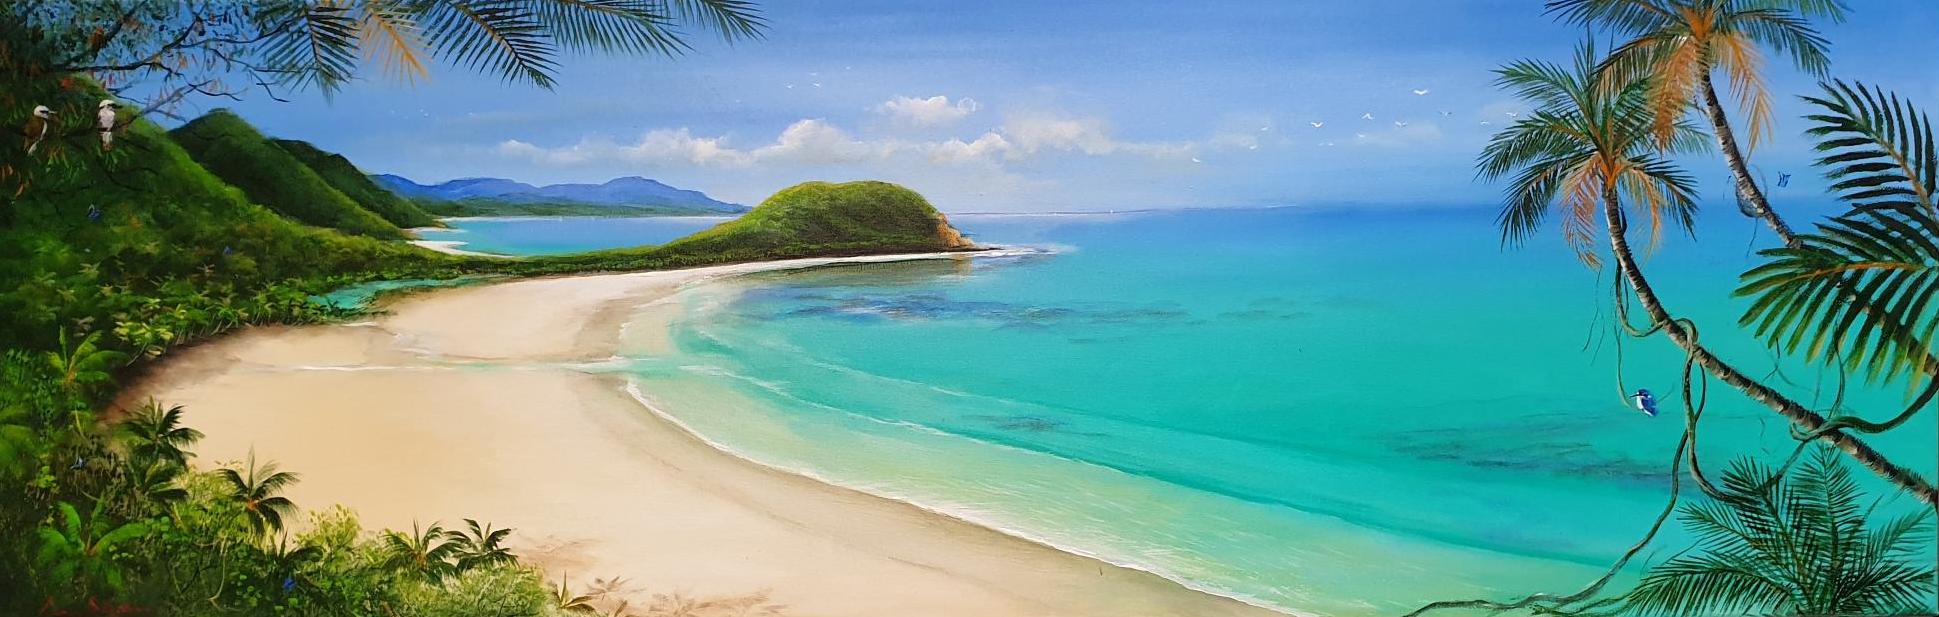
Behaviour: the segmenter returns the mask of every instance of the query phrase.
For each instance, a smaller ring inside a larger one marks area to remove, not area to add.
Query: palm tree
[[[457,569],[461,571],[480,566],[517,563],[517,557],[501,544],[511,533],[511,529],[494,529],[488,524],[482,525],[473,519],[464,519],[467,528],[463,530],[453,530],[445,533],[449,543],[457,547],[452,555]]]
[[[185,450],[205,437],[200,431],[182,425],[183,406],[177,405],[163,409],[158,402],[151,399],[117,426],[128,445],[130,453],[139,461],[155,461],[186,466],[186,460],[193,454]]]
[[[61,387],[71,393],[82,394],[97,385],[112,380],[111,371],[125,361],[127,356],[121,352],[100,349],[97,344],[102,332],[97,331],[88,333],[78,341],[71,344],[67,333],[63,330],[59,334],[59,351],[47,352],[48,363],[58,372]]]
[[[1814,15],[1842,21],[1845,10],[1841,0],[1549,0],[1547,9],[1572,23],[1608,26],[1635,38],[1615,49],[1605,64],[1615,85],[1623,85],[1646,75],[1652,84],[1648,107],[1657,119],[1656,136],[1665,142],[1691,102],[1699,102],[1731,172],[1735,187],[1748,212],[1765,220],[1787,245],[1796,244],[1793,231],[1771,208],[1761,188],[1756,183],[1713,83],[1712,74],[1721,69],[1729,80],[1748,125],[1748,143],[1752,150],[1771,133],[1772,115],[1769,93],[1764,84],[1762,47],[1787,55],[1798,68],[1821,78],[1829,66],[1826,41],[1806,20]]]
[[[1791,477],[1751,459],[1735,460],[1722,476],[1725,498],[1683,505],[1679,517],[1697,536],[1696,550],[1654,566],[1625,598],[1626,613],[1645,615],[1775,614],[1834,615],[1923,614],[1932,607],[1920,604],[1934,590],[1933,569],[1920,550],[1928,512],[1920,511],[1895,517],[1876,527],[1867,523],[1870,507],[1862,503],[1857,483],[1831,452],[1822,449]]]
[[[283,530],[283,518],[294,514],[297,506],[279,492],[298,481],[297,473],[278,471],[278,465],[272,461],[264,462],[259,465],[252,448],[242,471],[227,467],[217,470],[217,474],[226,481],[230,489],[230,499],[240,504],[245,518],[254,534],[259,538]]]
[[[561,613],[572,614],[596,614],[597,610],[595,602],[598,598],[598,594],[575,594],[570,591],[569,582],[569,577],[563,577],[555,588],[551,590],[553,604],[552,608]]]
[[[1832,444],[1868,468],[1928,503],[1939,503],[1939,493],[1919,474],[1886,458],[1867,443],[1843,431],[1825,429],[1825,417],[1739,371],[1698,343],[1693,326],[1670,315],[1642,272],[1628,241],[1629,220],[1622,201],[1625,196],[1649,216],[1652,230],[1659,230],[1666,214],[1687,228],[1694,212],[1694,190],[1688,177],[1657,151],[1683,152],[1699,147],[1698,133],[1681,118],[1673,120],[1670,140],[1663,140],[1649,111],[1649,84],[1642,79],[1611,86],[1598,73],[1593,46],[1585,44],[1578,54],[1573,70],[1543,62],[1524,61],[1499,70],[1498,84],[1537,104],[1538,109],[1493,137],[1478,162],[1480,177],[1494,179],[1514,173],[1499,220],[1506,242],[1518,242],[1534,232],[1557,204],[1566,210],[1562,228],[1566,239],[1586,264],[1600,263],[1591,245],[1598,207],[1619,278],[1648,314],[1650,330],[1660,330],[1687,354],[1690,362],[1786,418],[1799,431]]]
[[[148,533],[147,527],[139,523],[128,523],[113,527],[98,503],[89,518],[83,519],[72,504],[64,502],[57,505],[58,517],[54,525],[39,527],[36,534],[41,543],[34,561],[44,572],[44,580],[67,586],[78,592],[77,598],[93,599],[93,592],[100,591],[119,592],[125,585],[125,571],[120,562],[124,554],[120,546]]]
[[[386,556],[386,564],[390,567],[418,574],[427,580],[435,582],[456,573],[458,568],[454,560],[460,549],[459,545],[451,540],[447,531],[434,521],[428,528],[420,528],[415,522],[409,535],[396,531],[386,531],[383,550]]]

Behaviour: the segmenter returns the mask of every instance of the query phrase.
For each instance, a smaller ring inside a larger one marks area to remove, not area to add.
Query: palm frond
[[[327,94],[335,91],[353,75],[358,59],[359,21],[354,11],[347,7],[331,4],[282,1],[274,4],[257,14],[258,26],[265,35],[262,54],[267,66],[289,86],[298,88],[315,87]]]
[[[648,0],[534,0],[526,5],[538,23],[564,47],[577,50],[596,49],[615,49],[637,53],[678,54],[690,48],[664,2]]]
[[[415,19],[436,54],[457,64],[498,74],[508,81],[524,82],[546,88],[553,86],[558,48],[544,26],[538,22],[525,2],[510,0],[446,0],[417,4]]]
[[[1930,378],[1939,374],[1939,360],[1934,357],[1939,331],[1939,306],[1931,301],[1939,292],[1939,219],[1932,198],[1939,173],[1930,120],[1892,95],[1836,82],[1824,86],[1826,96],[1806,98],[1824,111],[1809,117],[1819,123],[1809,131],[1820,139],[1818,161],[1852,210],[1818,225],[1817,233],[1800,236],[1800,246],[1763,250],[1769,261],[1743,274],[1738,296],[1756,296],[1740,322],[1749,326],[1774,349],[1865,375],[1869,381],[1887,381],[1910,375]]]
[[[428,70],[420,53],[424,42],[412,12],[402,5],[382,0],[369,0],[361,3],[358,24],[359,41],[367,57],[378,60],[385,74],[411,81],[427,77]]]

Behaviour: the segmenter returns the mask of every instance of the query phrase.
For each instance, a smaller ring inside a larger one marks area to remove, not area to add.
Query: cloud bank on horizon
[[[641,174],[749,204],[799,180],[876,178],[908,184],[950,211],[1106,210],[1155,207],[1279,205],[1304,203],[1493,204],[1499,189],[1472,181],[1471,159],[1488,137],[1526,107],[1490,85],[1494,67],[1521,57],[1563,58],[1583,34],[1542,15],[1539,3],[1522,1],[1304,3],[1255,2],[1182,13],[1162,5],[1063,3],[1053,6],[1006,0],[976,6],[930,1],[861,6],[829,1],[764,3],[774,28],[767,40],[734,46],[710,46],[678,59],[640,63],[589,57],[568,62],[556,91],[516,88],[448,69],[416,88],[379,82],[359,83],[329,101],[304,96],[289,104],[252,100],[236,107],[273,134],[316,141],[368,168],[430,182],[464,176],[500,176],[535,183],[599,180]],[[1859,5],[1851,22],[1824,25],[1834,45],[1834,71],[1939,104],[1939,45],[1916,24],[1939,24],[1939,5],[1914,0],[1880,0]],[[1780,95],[1778,137],[1755,154],[1760,166],[1813,178],[1793,96],[1813,90],[1811,78],[1774,65],[1771,86]],[[1708,194],[1725,195],[1720,163],[1691,160]],[[1816,197],[1822,183],[1795,182],[1790,198]]]

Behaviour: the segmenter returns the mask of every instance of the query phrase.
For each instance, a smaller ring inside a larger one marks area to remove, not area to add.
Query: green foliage
[[[189,455],[188,449],[205,437],[200,431],[183,425],[182,420],[184,409],[179,405],[164,408],[151,398],[116,427],[135,461],[156,462],[185,467]]]
[[[1835,82],[1823,85],[1824,97],[1804,97],[1823,111],[1808,117],[1818,123],[1809,132],[1818,138],[1819,162],[1851,210],[1818,225],[1817,233],[1799,236],[1800,245],[1761,251],[1770,261],[1745,273],[1737,295],[1756,297],[1741,320],[1775,349],[1884,382],[1909,377],[1919,381],[1939,375],[1939,360],[1932,355],[1939,344],[1939,306],[1931,301],[1939,292],[1939,211],[1933,195],[1939,188],[1939,162],[1929,118],[1882,90]]]
[[[228,497],[241,507],[241,514],[257,537],[284,530],[283,519],[296,511],[295,504],[279,493],[299,480],[296,474],[279,470],[279,466],[273,461],[258,463],[252,449],[242,469],[224,468],[215,471],[227,484],[229,489]]]
[[[245,121],[226,109],[217,109],[170,132],[171,136],[200,164],[229,184],[241,189],[250,200],[304,223],[377,238],[401,238],[403,234],[396,226],[367,210],[336,189],[284,149],[271,142]]]
[[[502,544],[511,533],[512,529],[494,529],[488,524],[481,524],[473,519],[464,519],[466,529],[447,531],[448,542],[456,547],[452,557],[457,570],[468,570],[483,566],[509,565],[517,563],[517,558]]]
[[[457,572],[458,568],[455,559],[462,547],[452,541],[450,535],[440,524],[433,522],[427,529],[414,523],[410,533],[389,530],[382,537],[386,565],[397,570],[411,573],[427,581],[437,582]]]
[[[58,505],[58,516],[55,522],[38,530],[39,549],[34,562],[46,581],[75,590],[80,597],[92,598],[97,591],[119,596],[126,588],[125,563],[131,558],[126,546],[149,532],[146,526],[133,522],[116,525],[104,513],[103,507],[97,505],[89,516],[83,518],[72,504],[63,502]]]
[[[973,248],[925,199],[910,189],[886,182],[860,181],[844,183],[808,182],[781,190],[741,217],[661,246],[600,251],[574,255],[537,258],[494,264],[507,271],[527,274],[688,267],[725,263],[787,258],[958,250]]]
[[[1673,558],[1652,568],[1624,601],[1625,612],[1644,615],[1781,614],[1828,615],[1922,614],[1921,601],[1935,590],[1930,555],[1921,555],[1921,543],[1927,536],[1929,510],[1922,509],[1873,525],[1857,484],[1832,451],[1823,448],[1790,477],[1752,459],[1735,460],[1723,476],[1724,498],[1685,505],[1679,517],[1699,539],[1694,553]]]
[[[307,142],[295,140],[277,139],[272,142],[307,167],[332,188],[354,202],[363,209],[378,215],[390,223],[401,228],[437,226],[437,221],[415,204],[380,187],[342,155],[324,151]]]
[[[1479,176],[1491,180],[1513,173],[1498,220],[1504,243],[1520,243],[1534,233],[1558,206],[1563,212],[1563,237],[1586,265],[1599,265],[1597,242],[1603,201],[1611,196],[1627,197],[1631,206],[1643,208],[1656,233],[1665,217],[1686,230],[1691,227],[1696,209],[1694,181],[1661,152],[1649,137],[1652,117],[1647,111],[1647,82],[1640,80],[1606,88],[1596,71],[1598,57],[1592,42],[1579,46],[1574,64],[1568,67],[1535,60],[1520,61],[1498,70],[1497,84],[1536,106],[1535,110],[1491,138],[1478,160]],[[1678,122],[1671,148],[1679,152],[1700,148],[1700,135],[1686,123]]]

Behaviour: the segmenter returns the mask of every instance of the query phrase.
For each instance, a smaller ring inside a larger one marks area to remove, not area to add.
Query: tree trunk
[[[1674,343],[1691,355],[1695,362],[1715,377],[1783,416],[1801,431],[1808,433],[1817,431],[1827,421],[1824,417],[1740,372],[1711,353],[1694,339],[1690,331],[1672,318],[1640,271],[1626,238],[1627,226],[1626,218],[1612,184],[1605,192],[1605,216],[1613,254],[1620,274],[1633,289],[1654,326],[1659,326]],[[1847,453],[1851,458],[1929,505],[1939,507],[1939,492],[1918,474],[1889,460],[1865,442],[1842,431],[1832,431],[1818,438]],[[1781,228],[1782,223],[1773,217],[1768,219]]]
[[[1756,215],[1764,220],[1775,231],[1786,246],[1795,247],[1799,244],[1794,232],[1771,208],[1765,196],[1750,174],[1724,110],[1718,98],[1709,73],[1705,72],[1702,76],[1703,107],[1731,173],[1738,195],[1750,204]]]

